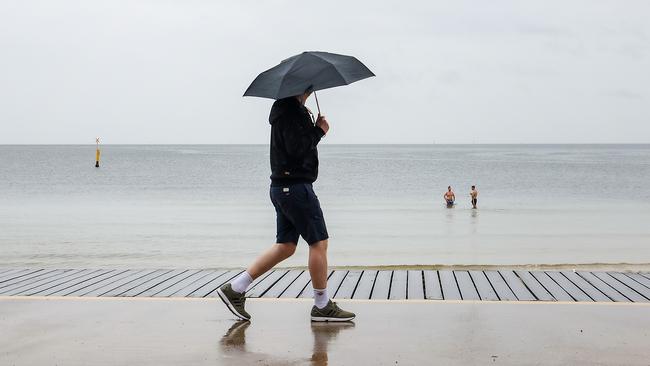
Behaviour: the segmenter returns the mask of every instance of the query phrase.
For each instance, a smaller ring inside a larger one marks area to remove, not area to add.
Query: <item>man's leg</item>
[[[253,279],[257,278],[272,268],[276,265],[294,254],[297,246],[296,243],[275,243],[266,251],[261,255],[248,267],[247,271]]]
[[[250,267],[231,282],[223,285],[217,290],[217,294],[226,305],[231,312],[241,319],[248,320],[252,317],[245,310],[245,298],[244,293],[254,279],[260,276],[278,263],[289,257],[295,252],[296,246],[294,243],[276,243],[270,248],[256,259]]]
[[[314,289],[326,289],[327,285],[327,257],[328,239],[319,241],[309,246],[309,257],[308,264],[311,278]]]
[[[308,265],[314,291],[314,299],[316,307],[320,309],[324,308],[327,304],[329,300],[329,297],[327,293],[327,255],[328,239],[311,244],[309,247],[309,256]]]
[[[232,289],[237,292],[244,293],[250,284],[257,278],[272,268],[279,263],[288,258],[295,253],[296,247],[296,243],[276,243],[258,257],[256,259],[245,271],[232,281]]]
[[[311,321],[327,321],[338,322],[349,321],[355,318],[355,314],[341,309],[334,303],[330,301],[327,292],[327,254],[328,240],[322,240],[310,245],[309,258],[309,269],[314,290],[314,298],[315,304],[311,312]]]

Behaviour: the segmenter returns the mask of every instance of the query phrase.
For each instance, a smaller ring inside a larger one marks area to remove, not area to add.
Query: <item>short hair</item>
[[[451,186],[448,186],[448,189],[451,189]]]

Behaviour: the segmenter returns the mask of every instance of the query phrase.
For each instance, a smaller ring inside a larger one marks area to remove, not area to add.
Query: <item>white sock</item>
[[[244,293],[248,287],[253,281],[253,279],[247,271],[245,271],[241,274],[231,282],[231,285],[233,290],[239,293]]]
[[[320,309],[324,308],[327,304],[328,304],[329,300],[327,293],[327,289],[314,289],[314,296],[315,306]]]

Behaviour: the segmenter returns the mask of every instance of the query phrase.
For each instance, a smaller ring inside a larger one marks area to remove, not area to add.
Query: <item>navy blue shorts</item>
[[[277,230],[276,239],[276,243],[297,243],[300,236],[310,245],[329,238],[320,204],[311,184],[307,183],[303,184],[295,184],[279,186],[271,186],[270,191],[270,197],[276,211]]]

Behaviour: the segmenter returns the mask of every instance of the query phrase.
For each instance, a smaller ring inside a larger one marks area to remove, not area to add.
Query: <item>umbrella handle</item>
[[[319,104],[317,96],[316,91],[314,91],[315,100],[317,105],[318,113],[319,118],[321,115]]]

